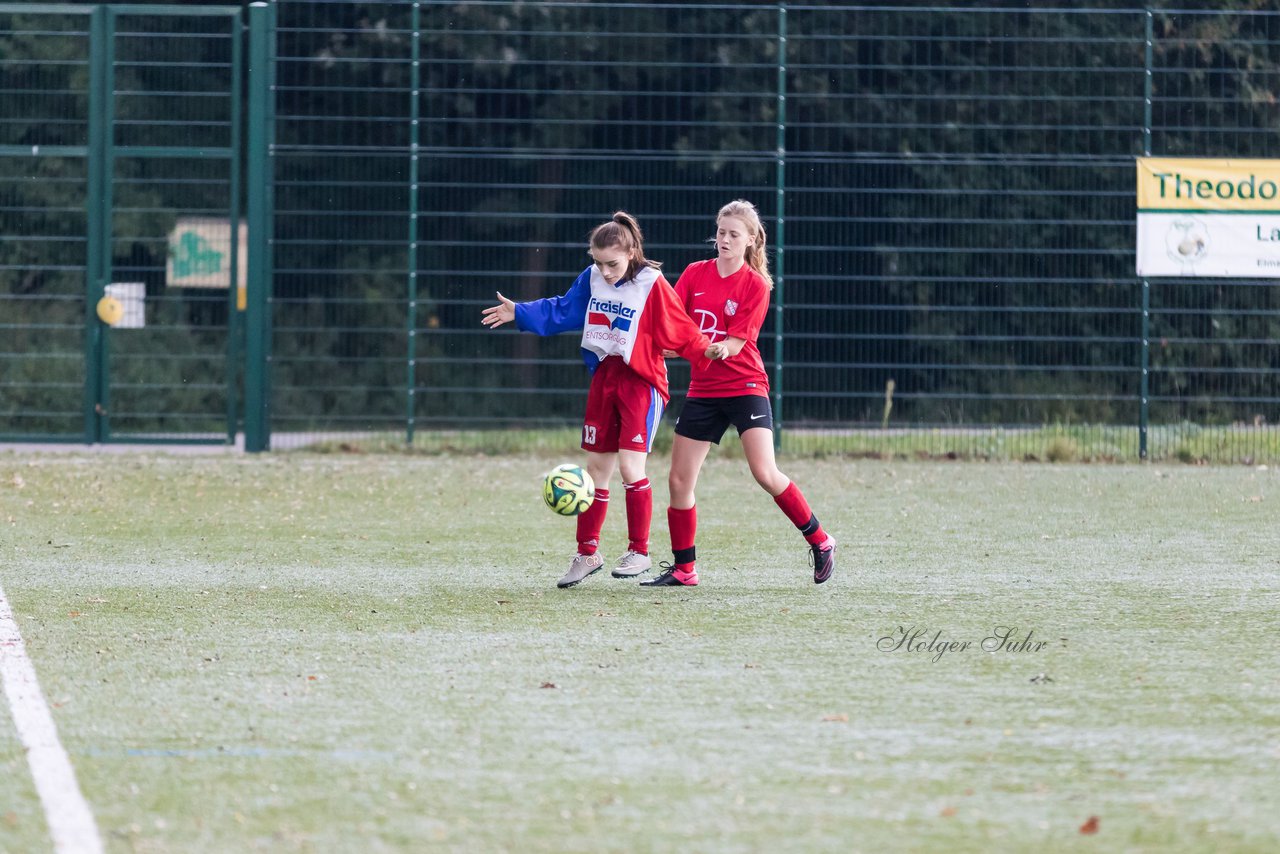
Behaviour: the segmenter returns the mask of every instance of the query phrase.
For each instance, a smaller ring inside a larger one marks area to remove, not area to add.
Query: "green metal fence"
[[[572,336],[551,340],[484,331],[476,320],[497,289],[520,300],[560,293],[583,266],[585,232],[617,207],[636,212],[670,277],[703,256],[715,209],[733,197],[751,198],[767,216],[779,280],[765,349],[788,449],[1013,456],[1135,458],[1144,439],[1153,458],[1271,459],[1277,457],[1277,296],[1265,280],[1138,280],[1134,274],[1134,157],[1143,153],[1265,157],[1277,154],[1280,15],[1252,11],[852,6],[814,3],[726,4],[452,2],[347,5],[286,0],[280,4],[273,418],[277,447],[360,431],[431,444],[440,430],[575,425],[586,387]]]
[[[236,6],[0,5],[0,316],[0,437],[79,441],[232,442],[237,429],[239,253],[230,224],[240,221],[242,205],[242,11]],[[124,318],[113,327],[98,318],[98,301],[108,295],[122,303]]]
[[[520,300],[560,293],[586,264],[585,233],[619,207],[635,212],[670,279],[706,254],[715,210],[733,197],[754,200],[766,217],[778,283],[763,349],[771,370],[784,450],[1014,457],[1280,460],[1280,298],[1269,280],[1139,279],[1134,275],[1134,156],[1274,157],[1280,155],[1280,14],[1241,1],[1197,9],[1125,8],[1055,9],[828,3],[327,2],[284,0],[275,4],[273,122],[258,123],[261,177],[248,184],[269,193],[258,261],[275,282],[257,318],[253,428],[260,443],[285,448],[328,439],[396,444],[493,443],[506,427],[545,428],[562,444],[578,422],[587,386],[573,336],[545,339],[480,328],[479,313],[497,290]],[[83,366],[73,358],[31,382],[58,382],[75,391]],[[80,233],[74,198],[50,235]],[[9,218],[34,234],[28,204]],[[671,380],[678,397],[688,371],[675,363]],[[3,258],[5,282],[27,268]],[[44,347],[26,363],[55,362]]]

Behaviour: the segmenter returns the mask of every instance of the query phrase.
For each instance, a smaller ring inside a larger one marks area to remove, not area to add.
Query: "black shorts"
[[[758,395],[742,395],[722,398],[688,398],[675,424],[674,433],[690,439],[718,444],[730,424],[735,426],[740,436],[746,429],[757,428],[772,429],[772,416],[770,398]]]

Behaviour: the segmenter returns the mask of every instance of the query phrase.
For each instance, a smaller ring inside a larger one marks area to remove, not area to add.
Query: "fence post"
[[[245,309],[244,300],[247,284],[240,276],[240,260],[249,249],[241,243],[242,189],[244,134],[243,72],[244,60],[243,40],[244,34],[244,13],[241,9],[233,16],[231,24],[231,107],[229,221],[231,233],[229,279],[232,286],[228,295],[227,352],[226,375],[228,379],[227,408],[227,443],[233,445],[236,439],[240,389],[244,327],[242,314]]]
[[[410,119],[409,214],[407,257],[408,285],[406,398],[406,443],[411,446],[414,440],[416,407],[416,336],[418,293],[417,272],[418,268],[419,164],[420,123],[419,106],[421,39],[420,2],[414,2],[412,10],[411,89]]]
[[[777,450],[781,447],[783,414],[783,352],[784,304],[785,209],[786,159],[786,75],[787,13],[785,1],[778,3],[777,79],[776,174],[776,221],[774,238],[775,248],[774,279],[775,283],[774,304],[774,373],[772,389],[773,401],[774,443]]]
[[[103,325],[96,313],[97,302],[103,297],[107,273],[103,259],[108,257],[110,217],[105,213],[103,193],[107,181],[106,150],[108,127],[105,105],[109,95],[106,76],[109,35],[107,7],[98,5],[93,8],[90,18],[90,50],[89,73],[86,226],[85,382],[83,408],[85,443],[94,443],[101,440],[98,410],[101,399],[103,369],[102,358]]]
[[[248,202],[247,206],[248,248],[247,268],[245,399],[245,451],[260,452],[270,448],[270,317],[272,212],[271,125],[270,119],[273,76],[271,42],[274,36],[271,9],[266,2],[255,2],[249,6],[249,67],[247,169]]]
[[[1150,335],[1150,282],[1145,276],[1141,281],[1141,324],[1140,379],[1139,444],[1139,458],[1144,461],[1148,459]],[[1152,153],[1151,138],[1153,83],[1153,46],[1154,36],[1153,13],[1147,8],[1145,16],[1145,61],[1144,96],[1143,154],[1149,157]]]

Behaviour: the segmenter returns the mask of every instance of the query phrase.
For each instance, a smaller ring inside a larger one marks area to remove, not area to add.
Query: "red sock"
[[[632,551],[647,555],[649,551],[649,539],[652,515],[652,493],[650,481],[647,477],[632,483],[624,483],[629,543],[628,548]]]
[[[608,508],[609,496],[609,489],[597,489],[594,500],[587,510],[577,516],[577,530],[578,550],[579,554],[590,555],[597,551],[600,535]]]
[[[668,507],[668,520],[675,568],[682,571],[692,571],[696,559],[695,542],[697,523],[696,506],[685,509]]]
[[[774,497],[775,502],[789,519],[801,532],[807,542],[811,545],[818,545],[825,541],[827,536],[796,483],[791,482],[782,493]]]

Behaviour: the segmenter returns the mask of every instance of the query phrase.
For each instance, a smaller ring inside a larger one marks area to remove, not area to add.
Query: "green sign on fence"
[[[232,286],[232,251],[229,222],[225,219],[201,217],[179,217],[170,233],[166,282],[171,287],[206,288],[226,289]],[[239,246],[236,281],[244,283],[246,270],[246,254],[243,248],[247,237],[246,224],[242,221],[239,227]]]

